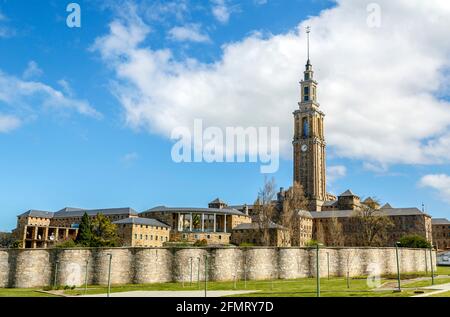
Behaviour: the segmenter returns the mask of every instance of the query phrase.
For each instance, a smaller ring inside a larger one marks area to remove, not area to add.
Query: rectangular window
[[[135,239],[137,239],[137,234],[134,235]]]

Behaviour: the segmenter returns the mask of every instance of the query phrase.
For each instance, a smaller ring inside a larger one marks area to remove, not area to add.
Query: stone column
[[[216,213],[214,213],[214,223],[213,221],[214,225],[213,232],[216,232]]]
[[[69,230],[67,227],[65,230],[64,239],[67,239],[69,235]]]
[[[226,217],[227,217],[225,213],[224,218],[224,233],[227,233],[227,221]]]
[[[190,213],[190,231],[191,233],[193,229],[193,225],[192,227],[193,223],[193,215],[194,214]]]
[[[56,228],[55,231],[55,241],[58,241],[59,232],[59,228]]]
[[[202,227],[200,228],[202,228],[202,232],[206,231],[204,229],[204,213],[202,213],[202,218],[201,219],[202,223]]]

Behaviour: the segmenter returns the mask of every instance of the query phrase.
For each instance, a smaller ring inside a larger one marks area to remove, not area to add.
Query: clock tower
[[[294,164],[294,181],[302,185],[305,195],[310,200],[309,209],[312,211],[320,211],[324,201],[326,200],[325,152],[326,144],[324,137],[324,114],[319,108],[319,104],[317,101],[317,87],[318,83],[314,80],[314,74],[309,57],[309,28],[307,28],[308,38],[308,58],[303,80],[300,81],[301,89],[301,100],[298,104],[300,108],[294,112],[294,137],[293,142]]]

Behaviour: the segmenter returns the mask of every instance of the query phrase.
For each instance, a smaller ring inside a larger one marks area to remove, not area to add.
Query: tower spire
[[[310,64],[310,37],[311,27],[309,26],[306,27],[307,39],[307,64]]]

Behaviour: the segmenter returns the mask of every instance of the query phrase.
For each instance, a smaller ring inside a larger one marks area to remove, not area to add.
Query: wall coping
[[[293,250],[297,249],[302,250],[316,250],[316,246],[310,247],[272,247],[258,246],[244,247],[232,246],[222,247],[218,246],[202,247],[180,246],[174,247],[93,247],[59,248],[36,248],[32,249],[18,248],[0,248],[0,251],[15,251],[19,252],[40,251],[51,251],[84,250],[186,250],[222,250],[233,249],[250,250],[254,249],[257,250],[261,249],[276,250]],[[330,247],[322,246],[319,250],[334,250],[353,249],[360,250],[365,249],[372,250],[376,249],[385,250],[395,250],[395,247]],[[429,251],[429,248],[407,248],[399,247],[400,250],[424,250]],[[437,250],[433,249],[434,253]]]

